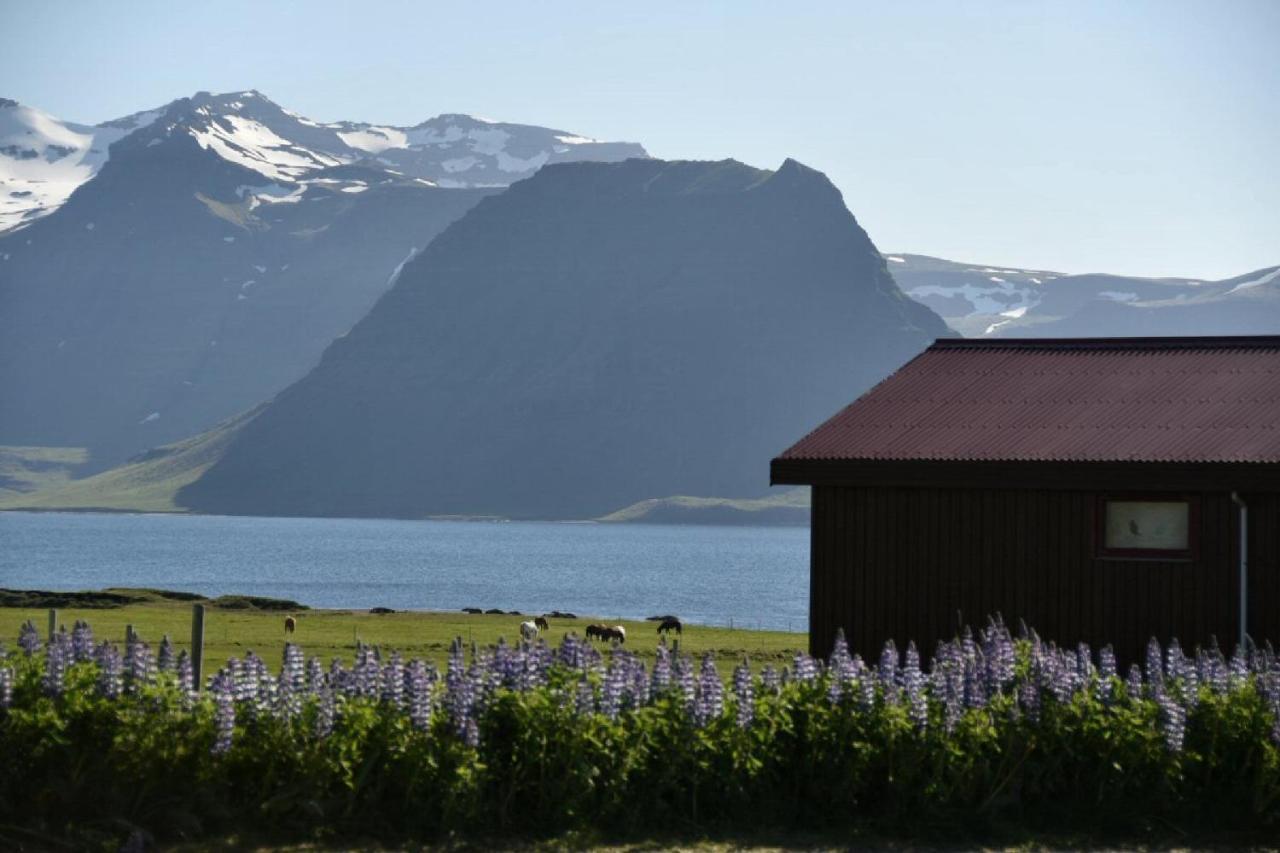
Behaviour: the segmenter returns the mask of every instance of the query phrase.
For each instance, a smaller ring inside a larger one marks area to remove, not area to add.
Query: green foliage
[[[230,751],[214,755],[215,713],[210,699],[188,700],[168,674],[114,701],[99,696],[93,664],[72,664],[61,696],[44,695],[39,656],[13,655],[2,662],[14,670],[12,703],[0,715],[0,845],[16,831],[83,844],[116,842],[138,828],[164,839],[199,839],[245,832],[276,841],[380,838],[387,844],[464,833],[477,837],[544,837],[570,832],[652,836],[787,829],[954,841],[998,837],[1010,828],[1097,838],[1273,838],[1280,829],[1280,750],[1272,739],[1273,715],[1252,684],[1224,694],[1203,687],[1187,721],[1185,748],[1171,751],[1161,736],[1155,701],[1123,695],[1108,702],[1082,691],[1063,704],[1047,696],[1037,715],[1022,713],[1011,695],[963,712],[948,731],[943,704],[931,699],[926,726],[914,723],[903,704],[880,698],[863,708],[849,694],[831,702],[824,677],[759,691],[751,726],[738,727],[731,707],[699,729],[676,691],[616,717],[575,711],[572,698],[578,676],[553,669],[548,686],[521,692],[499,690],[481,717],[480,744],[472,749],[455,736],[446,713],[437,710],[426,730],[416,729],[402,709],[375,699],[340,697],[333,732],[317,736],[317,699],[309,694],[296,714],[240,715]]]

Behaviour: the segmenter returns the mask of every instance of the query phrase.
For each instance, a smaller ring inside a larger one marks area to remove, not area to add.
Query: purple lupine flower
[[[806,653],[802,652],[797,652],[794,657],[794,680],[799,683],[809,683],[815,680],[818,676],[818,666],[816,661]]]
[[[1099,657],[1099,667],[1098,674],[1101,679],[1115,679],[1118,675],[1118,669],[1115,654],[1111,645],[1106,645],[1100,650]]]
[[[471,717],[475,707],[476,699],[473,681],[465,670],[461,639],[458,637],[451,649],[446,676],[446,691],[445,704],[456,735],[462,740],[466,741],[468,737],[468,724],[472,722]]]
[[[736,700],[736,721],[739,728],[748,729],[754,720],[754,695],[751,671],[749,661],[744,657],[742,661],[733,671],[732,682]]]
[[[617,718],[620,708],[625,676],[622,665],[617,659],[615,654],[615,658],[610,664],[607,670],[603,681],[600,706],[601,712],[611,720]]]
[[[480,740],[480,733],[477,721],[473,718],[468,718],[466,722],[463,741],[471,748],[478,748]]]
[[[103,642],[97,647],[95,655],[99,671],[97,681],[97,689],[99,694],[109,699],[114,700],[120,696],[123,689],[123,661],[118,648],[111,643]]]
[[[838,630],[837,635],[828,664],[828,700],[833,704],[838,704],[857,680],[861,662],[859,658],[855,664],[855,659],[850,655],[842,630]]]
[[[1021,682],[1018,687],[1018,704],[1022,711],[1033,721],[1038,719],[1041,706],[1041,690],[1039,680],[1035,672],[1031,672]]]
[[[837,632],[833,645],[833,648],[828,660],[828,669],[832,671],[839,671],[852,664],[852,660],[843,629],[841,627]]]
[[[421,660],[415,659],[405,668],[406,682],[406,699],[411,722],[414,727],[424,731],[429,728],[432,710],[432,688],[427,668]]]
[[[305,670],[305,689],[307,693],[314,695],[325,685],[325,676],[323,666],[318,656],[314,656],[307,659]]]
[[[355,696],[371,698],[378,695],[381,668],[379,651],[374,647],[361,645],[357,650],[355,663],[352,672],[352,688]]]
[[[382,702],[390,704],[396,707],[402,707],[404,700],[404,670],[401,658],[398,652],[393,652],[387,662],[382,668],[380,680],[380,698]]]
[[[1116,659],[1111,645],[1106,645],[1099,651],[1099,664],[1097,676],[1094,682],[1094,693],[1096,700],[1109,706],[1115,699],[1115,687],[1118,670]]]
[[[125,689],[127,693],[136,693],[153,682],[155,670],[154,658],[150,646],[146,643],[136,639],[127,645],[124,663]]]
[[[284,705],[280,705],[278,701],[279,694],[277,682],[272,678],[264,661],[251,650],[245,654],[244,669],[246,676],[246,686],[249,696],[249,707],[251,720],[268,714],[274,709],[281,709],[290,712],[297,710],[290,698],[286,697]]]
[[[1145,676],[1146,682],[1154,688],[1157,685],[1162,685],[1164,681],[1163,660],[1163,651],[1160,644],[1156,638],[1152,637],[1149,641],[1146,651]]]
[[[698,680],[697,700],[695,708],[695,725],[703,727],[723,713],[723,686],[715,666],[714,660],[711,654],[707,652],[702,659],[700,676]]]
[[[172,671],[175,665],[175,658],[172,644],[168,635],[164,634],[156,658],[156,667],[159,672],[167,672]]]
[[[885,697],[886,702],[895,701],[898,681],[899,654],[894,640],[890,639],[885,642],[877,668],[876,676]]]
[[[175,667],[177,684],[185,705],[189,706],[195,698],[193,665],[190,657],[184,648],[178,655]]]
[[[71,637],[73,658],[76,663],[91,661],[94,656],[94,640],[92,630],[87,622],[82,620],[76,620]]]
[[[1131,700],[1138,700],[1142,698],[1144,684],[1141,670],[1137,664],[1132,664],[1129,669],[1126,679],[1126,693]]]
[[[575,690],[575,713],[582,717],[595,713],[595,702],[594,691],[588,678],[584,673],[580,677]]]
[[[632,708],[639,708],[648,704],[650,700],[648,675],[644,664],[636,655],[630,655],[630,674],[627,694],[628,700]]]
[[[876,699],[876,682],[869,671],[863,666],[860,658],[855,657],[855,667],[858,673],[857,684],[859,693],[858,698],[859,708],[865,711],[874,707]]]
[[[321,739],[327,738],[333,731],[336,715],[336,699],[335,692],[330,686],[320,686],[314,693],[317,702],[314,726],[314,733],[316,738]]]
[[[1229,664],[1229,681],[1232,689],[1237,689],[1246,683],[1250,674],[1247,651],[1243,645],[1237,644]]]
[[[652,672],[650,694],[656,697],[665,693],[670,689],[672,682],[672,669],[670,655],[664,637],[657,646],[654,667]]]
[[[981,635],[981,652],[987,668],[985,680],[991,693],[1002,692],[1012,684],[1015,676],[1016,653],[1013,640],[1001,617],[997,616],[991,619]]]
[[[691,717],[695,714],[697,695],[696,685],[691,664],[687,656],[679,654],[676,658],[674,665],[674,679],[679,688],[686,714]]]
[[[953,666],[945,669],[944,678],[943,705],[944,709],[944,727],[948,733],[952,732],[964,713],[965,677],[963,669]]]
[[[10,707],[12,703],[12,698],[14,674],[14,670],[10,667],[4,666],[0,666],[0,709],[6,709]]]
[[[781,677],[777,670],[770,664],[766,664],[762,669],[761,674],[761,681],[763,689],[768,691],[776,695],[780,692],[781,686]]]
[[[985,667],[975,654],[974,656],[966,656],[964,660],[962,679],[963,703],[966,708],[985,708],[987,688],[983,678]]]
[[[903,670],[903,684],[909,708],[909,715],[918,730],[922,730],[928,725],[928,710],[927,697],[925,689],[926,679],[920,667],[920,656],[914,641],[909,643]]]
[[[1167,654],[1167,673],[1169,677],[1175,680],[1176,697],[1186,710],[1193,709],[1199,702],[1199,678],[1196,668],[1193,663],[1183,652],[1178,641],[1175,637],[1171,642]]]
[[[1169,693],[1162,689],[1158,689],[1155,696],[1159,709],[1159,723],[1167,745],[1172,752],[1181,752],[1183,747],[1187,712],[1185,707],[1178,702]]]
[[[1084,684],[1088,682],[1096,676],[1097,672],[1093,664],[1090,646],[1087,643],[1081,642],[1077,644],[1076,657],[1076,674],[1080,684]]]
[[[326,684],[335,691],[345,696],[351,695],[353,690],[351,673],[345,668],[341,660],[333,658],[330,663],[327,674]]]
[[[42,689],[45,695],[53,697],[61,696],[64,691],[66,670],[71,662],[70,643],[55,642],[49,643],[46,649],[44,672],[42,678]]]
[[[272,704],[277,716],[287,719],[298,716],[302,711],[302,697],[305,690],[305,656],[299,647],[292,643],[285,642],[282,665],[275,682],[275,691]],[[269,676],[259,679],[263,687],[270,681]]]
[[[224,754],[230,749],[234,733],[236,718],[233,678],[229,671],[223,669],[214,676],[210,689],[215,705],[215,739],[212,749],[213,754]]]
[[[17,643],[28,657],[32,656],[42,648],[43,644],[40,638],[40,633],[31,620],[27,620],[24,624],[20,626]]]
[[[304,652],[298,646],[290,642],[285,642],[281,670],[278,678],[281,686],[295,693],[301,693],[305,691],[306,681],[306,665]]]
[[[1208,647],[1198,650],[1196,657],[1196,662],[1198,681],[1208,686],[1214,694],[1222,695],[1227,692],[1229,685],[1229,675],[1225,658],[1215,637],[1211,637]]]

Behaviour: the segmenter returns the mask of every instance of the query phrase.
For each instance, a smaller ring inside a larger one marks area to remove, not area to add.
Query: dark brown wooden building
[[[1012,340],[941,340],[771,462],[772,483],[812,485],[810,652],[826,655],[839,627],[862,655],[875,654],[886,639],[914,640],[926,654],[966,622],[978,626],[996,612],[1014,627],[1020,620],[1059,644],[1113,644],[1122,660],[1135,660],[1151,635],[1190,647],[1216,637],[1228,651],[1245,629],[1255,641],[1280,641],[1280,337]]]

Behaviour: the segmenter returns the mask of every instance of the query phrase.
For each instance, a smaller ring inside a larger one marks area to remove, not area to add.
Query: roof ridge
[[[1280,348],[1280,335],[1245,335],[1239,336],[1190,336],[1134,337],[1059,338],[938,338],[928,349],[1045,349],[1066,350],[1097,349],[1101,350],[1170,349]]]

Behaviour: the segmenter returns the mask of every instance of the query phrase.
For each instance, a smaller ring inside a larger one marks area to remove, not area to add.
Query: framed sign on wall
[[[1110,558],[1147,558],[1185,560],[1193,558],[1196,546],[1195,529],[1197,506],[1195,501],[1187,498],[1167,497],[1140,498],[1117,497],[1101,499],[1098,509],[1098,556]]]

